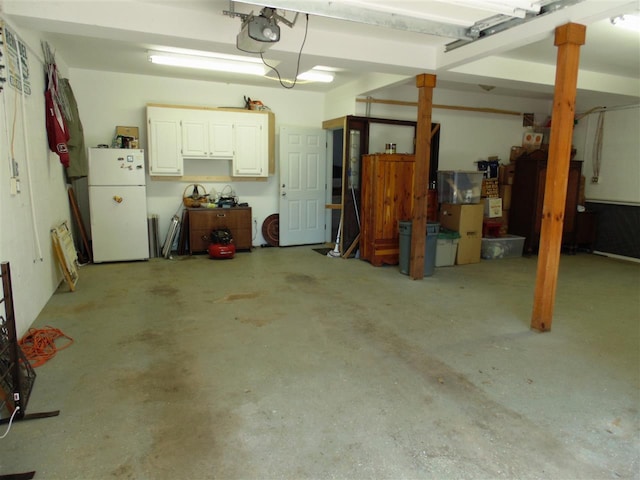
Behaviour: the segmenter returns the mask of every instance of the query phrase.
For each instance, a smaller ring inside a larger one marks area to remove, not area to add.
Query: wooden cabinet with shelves
[[[234,241],[235,246],[237,250],[250,250],[252,246],[252,215],[250,207],[233,207],[229,208],[215,208],[211,209],[203,208],[192,208],[188,209],[189,242],[189,254],[202,252],[206,252],[210,242],[209,240],[212,230],[219,228],[227,228],[231,231]]]
[[[413,179],[415,167],[415,156],[398,154],[362,155],[362,176],[361,235],[360,239],[361,249],[361,258],[369,261],[372,265],[379,266],[383,264],[399,264],[399,221],[411,220],[413,201]]]
[[[515,172],[512,190],[511,205],[509,213],[508,233],[525,237],[524,250],[529,253],[536,252],[539,247],[547,167],[547,152],[542,150],[536,150],[515,160]],[[575,234],[582,161],[571,160],[569,167],[562,240],[562,244],[572,244]]]

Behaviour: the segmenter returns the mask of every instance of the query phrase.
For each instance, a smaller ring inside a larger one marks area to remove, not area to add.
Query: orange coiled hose
[[[73,342],[72,338],[64,334],[61,330],[48,326],[41,329],[30,328],[25,336],[18,342],[28,360],[33,367],[37,367],[42,365],[55,356],[57,352],[70,346]],[[69,341],[61,347],[57,346],[55,341],[61,338],[65,338]]]

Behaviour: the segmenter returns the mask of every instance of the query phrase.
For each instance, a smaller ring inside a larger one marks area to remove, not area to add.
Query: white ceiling
[[[587,107],[590,101],[611,105],[637,103],[640,96],[640,34],[614,28],[609,21],[610,16],[640,11],[638,0],[586,0],[540,17],[506,31],[445,53],[445,46],[456,39],[359,23],[368,11],[382,12],[390,17],[399,14],[416,18],[442,19],[467,26],[496,14],[488,9],[467,6],[472,2],[489,3],[497,0],[350,0],[317,3],[338,3],[351,8],[354,21],[340,20],[309,14],[307,35],[300,61],[301,72],[319,64],[339,69],[332,84],[298,83],[295,89],[326,92],[375,77],[387,79],[389,84],[410,83],[419,73],[435,73],[441,88],[479,91],[478,84],[497,86],[489,93],[552,99],[557,50],[553,45],[553,33],[556,27],[570,21],[587,25],[587,39],[580,52],[579,98]],[[180,48],[241,55],[234,45],[242,20],[223,14],[233,5],[227,0],[129,0],[109,1],[87,0],[56,1],[52,0],[4,0],[0,7],[9,24],[40,33],[69,67],[76,68],[255,85],[278,86],[277,80],[233,74],[208,72],[154,65],[147,61],[148,49]],[[276,63],[283,78],[293,78],[306,27],[305,15],[301,15],[292,29],[281,23],[281,40],[265,53],[265,58]],[[233,2],[235,12],[259,12],[262,6]],[[531,3],[523,0],[500,0],[500,4]],[[287,18],[293,18],[292,12],[286,12]],[[304,7],[305,1],[294,2]],[[371,91],[359,91],[363,96]]]

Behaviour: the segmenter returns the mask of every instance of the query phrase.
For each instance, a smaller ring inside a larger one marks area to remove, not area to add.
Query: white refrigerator
[[[144,150],[132,149],[89,148],[89,161],[88,186],[93,257],[94,263],[137,260],[147,260],[149,256],[144,155]]]

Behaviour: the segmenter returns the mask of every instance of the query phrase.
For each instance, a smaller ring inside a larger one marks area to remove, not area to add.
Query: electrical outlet
[[[594,184],[598,184],[599,182],[599,177],[597,176],[593,176],[591,179],[591,183]]]

